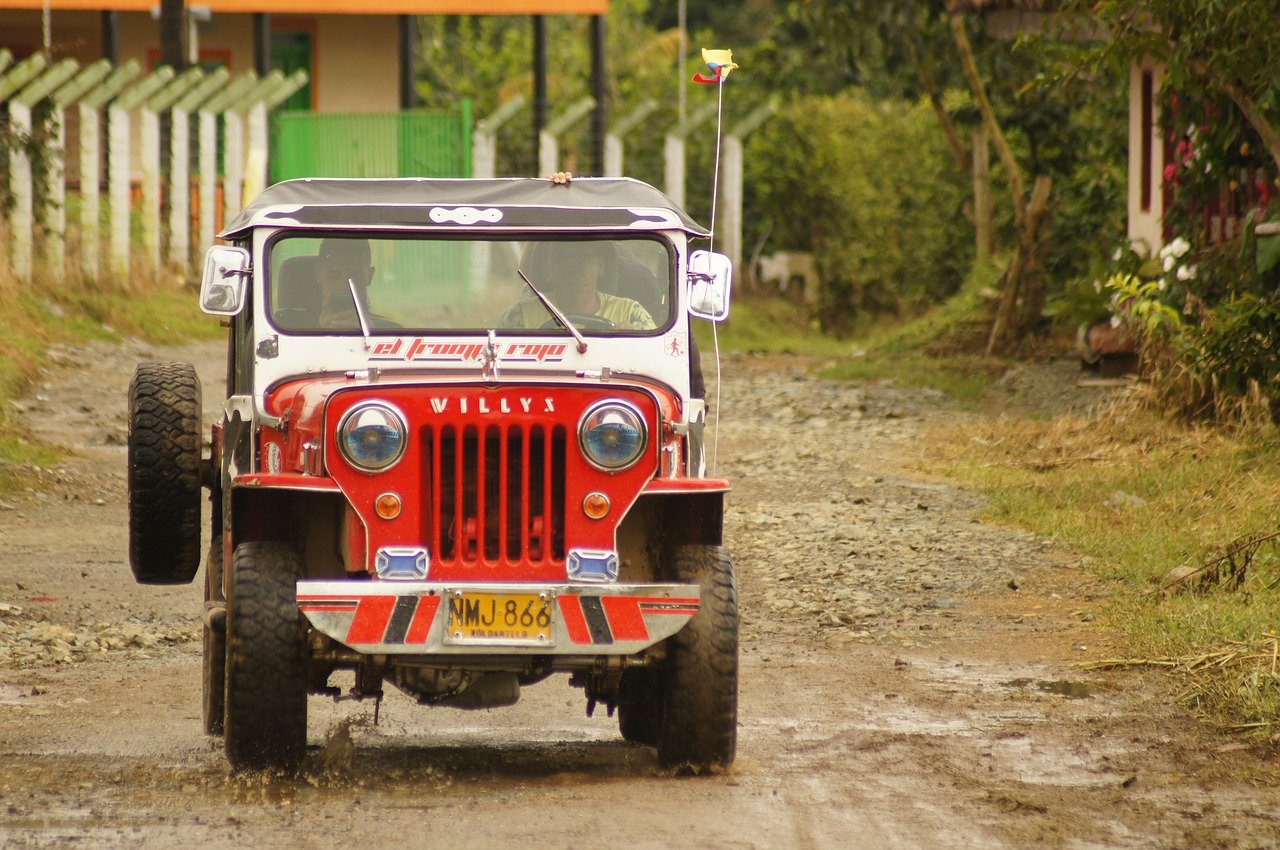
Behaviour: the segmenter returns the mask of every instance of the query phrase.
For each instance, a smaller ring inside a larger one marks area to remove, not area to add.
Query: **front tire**
[[[701,589],[701,609],[683,629],[668,639],[664,674],[665,703],[657,743],[659,763],[664,767],[692,773],[702,773],[730,766],[735,758],[737,730],[738,656],[739,621],[733,565],[728,553],[720,546],[693,545],[678,547],[673,558],[674,580],[698,584]]]
[[[224,729],[226,674],[226,631],[225,598],[223,591],[223,547],[220,535],[212,544],[206,564],[205,617],[203,628],[203,658],[202,717],[204,730],[207,735],[222,736]],[[221,616],[212,619],[209,611],[221,608]]]
[[[296,582],[301,570],[300,557],[292,547],[279,542],[259,541],[241,543],[234,551],[226,621],[225,753],[234,770],[280,769],[291,772],[301,764],[306,746],[307,692],[303,622],[296,603]]]
[[[651,746],[658,745],[664,705],[664,694],[662,672],[655,669],[641,668],[628,670],[623,673],[619,684],[617,706],[619,729],[625,741]]]

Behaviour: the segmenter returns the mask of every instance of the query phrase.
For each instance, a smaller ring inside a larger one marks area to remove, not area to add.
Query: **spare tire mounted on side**
[[[129,389],[128,476],[129,498],[130,564],[136,580],[143,584],[182,584],[192,582],[199,566],[200,534],[201,391],[198,378],[191,364],[147,362],[138,365]]]

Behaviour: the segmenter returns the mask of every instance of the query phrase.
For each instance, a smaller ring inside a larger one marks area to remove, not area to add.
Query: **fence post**
[[[257,74],[251,70],[234,78],[227,87],[204,103],[198,111],[199,163],[199,253],[203,252],[213,245],[216,231],[217,158],[217,116],[224,113],[258,82]]]
[[[478,178],[492,178],[496,176],[496,159],[497,155],[496,138],[497,131],[520,111],[525,107],[527,101],[523,95],[518,95],[501,104],[487,117],[477,122],[472,134],[472,175]]]
[[[664,164],[665,168],[664,193],[679,206],[684,207],[686,175],[685,141],[689,133],[716,114],[716,103],[708,103],[691,113],[684,121],[679,123],[666,134],[664,141]]]
[[[268,181],[269,149],[269,132],[268,119],[271,112],[306,84],[309,78],[305,70],[299,69],[287,78],[283,78],[274,86],[260,91],[261,99],[248,110],[248,148],[246,160],[246,177],[243,192],[243,203],[248,203],[265,189]]]
[[[122,282],[128,278],[130,267],[130,182],[131,157],[130,112],[174,78],[173,68],[161,66],[142,79],[112,102],[107,111],[109,152],[108,163],[108,189],[110,217],[111,272]]]
[[[13,269],[17,277],[24,282],[31,279],[33,272],[34,202],[34,176],[27,145],[15,144],[10,150],[10,181],[14,205],[11,229]],[[66,59],[45,70],[33,79],[9,100],[9,123],[16,137],[29,136],[33,130],[32,111],[36,104],[43,100],[75,74],[79,66],[75,60]],[[52,177],[50,163],[60,155],[55,142],[46,148],[45,169],[39,176],[47,187]]]
[[[595,99],[588,96],[577,101],[558,117],[552,120],[539,134],[539,176],[546,176],[558,170],[559,150],[559,137],[575,124],[590,114],[595,105]]]
[[[88,279],[96,279],[100,273],[101,236],[100,231],[100,196],[101,190],[100,157],[101,146],[99,113],[103,106],[141,74],[141,67],[137,60],[130,61],[117,68],[98,86],[80,99],[78,106],[80,120],[81,236],[80,254],[82,275]]]
[[[167,262],[185,269],[190,268],[191,256],[190,223],[191,214],[190,145],[191,111],[209,98],[226,83],[229,73],[225,66],[217,68],[175,102],[170,110],[171,136],[169,191],[169,209]]]
[[[742,139],[778,111],[776,103],[768,102],[755,109],[726,135],[722,155],[723,171],[720,181],[721,201],[719,215],[723,236],[721,243],[723,253],[727,255],[735,266],[740,264],[742,257],[743,203],[743,162]]]
[[[10,188],[15,198],[13,212],[9,219],[11,230],[11,256],[15,273],[23,252],[18,243],[22,213],[18,198],[23,188],[20,184],[25,178],[26,186],[30,186],[30,162],[26,155],[25,147],[14,143],[9,150],[9,172]],[[0,102],[4,101],[31,82],[47,67],[48,61],[44,53],[36,53],[0,74]],[[15,118],[11,110],[10,126],[15,129],[22,117],[22,108],[18,107],[19,115]],[[25,250],[26,263],[30,264],[31,238],[28,234]],[[12,59],[10,51],[4,51],[5,68]],[[27,234],[31,233],[30,213],[28,209]],[[18,272],[21,279],[27,279]]]
[[[277,86],[284,77],[279,70],[271,72],[262,78],[234,104],[229,105],[224,114],[224,139],[223,148],[224,176],[223,181],[224,221],[229,220],[239,213],[242,206],[245,161],[244,140],[244,113],[261,99],[262,95]]]
[[[620,121],[605,135],[604,147],[604,177],[623,177],[624,138],[658,108],[657,102],[651,99],[646,99],[634,110]]]
[[[205,74],[202,68],[194,65],[167,83],[144,102],[141,108],[142,214],[143,248],[151,271],[159,270],[161,263],[161,164],[160,113],[164,111],[203,79]]]
[[[56,155],[50,159],[45,207],[40,216],[45,235],[43,260],[47,269],[59,275],[65,274],[66,198],[65,160],[66,152],[65,117],[66,107],[97,85],[108,75],[112,66],[108,60],[101,59],[80,71],[71,81],[54,91],[50,98],[53,106],[52,118],[56,131]]]

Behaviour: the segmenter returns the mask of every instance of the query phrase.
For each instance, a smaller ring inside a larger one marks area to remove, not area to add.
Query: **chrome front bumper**
[[[394,581],[299,581],[296,586],[299,610],[316,630],[360,653],[399,655],[632,655],[678,632],[697,612],[700,605],[699,586],[682,584],[610,585],[459,583]],[[550,623],[527,628],[519,624],[506,635],[478,624],[479,635],[465,635],[458,629],[464,602],[463,593],[468,601],[507,599],[514,595],[546,608]]]

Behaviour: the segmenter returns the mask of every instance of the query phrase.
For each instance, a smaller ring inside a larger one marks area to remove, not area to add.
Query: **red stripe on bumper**
[[[367,596],[362,598],[357,608],[345,641],[348,645],[361,644],[377,644],[382,643],[393,610],[398,600],[396,596]]]
[[[571,641],[575,644],[592,644],[592,639],[581,606],[580,598],[576,596],[559,596],[558,601],[564,623]]]
[[[424,644],[427,639],[441,600],[440,596],[421,596],[418,605],[405,637],[405,644]]]
[[[639,600],[634,597],[606,596],[601,598],[601,602],[615,640],[619,641],[634,640],[648,640],[649,634],[640,610]]]

